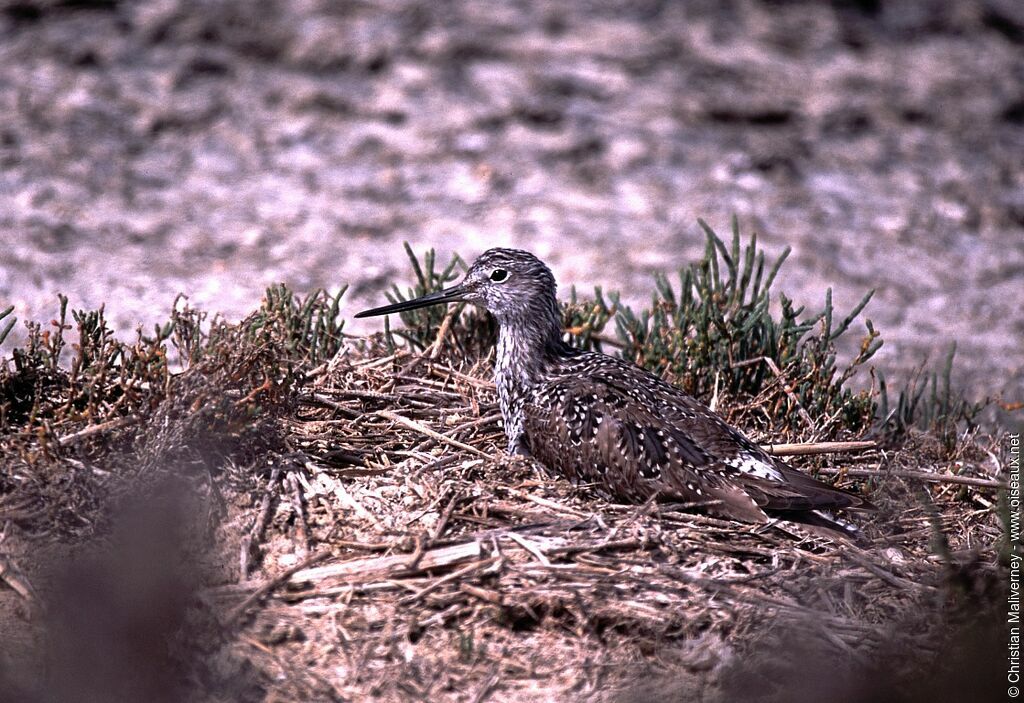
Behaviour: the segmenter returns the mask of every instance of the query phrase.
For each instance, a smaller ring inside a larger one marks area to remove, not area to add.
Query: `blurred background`
[[[649,301],[653,273],[685,266],[704,249],[698,216],[725,235],[734,213],[744,233],[756,232],[770,254],[793,248],[779,286],[799,303],[818,309],[829,286],[842,313],[870,288],[878,292],[866,311],[887,342],[875,361],[891,378],[904,378],[928,356],[936,363],[954,340],[960,349],[953,379],[976,398],[999,394],[1008,402],[1024,400],[1024,4],[1018,0],[790,2],[760,0],[479,2],[475,1],[3,0],[0,17],[0,308],[12,303],[20,320],[48,321],[57,309],[57,292],[69,294],[72,308],[106,305],[111,321],[122,334],[164,319],[176,294],[236,319],[257,307],[265,285],[283,281],[299,292],[351,283],[345,314],[382,302],[388,284],[412,280],[401,243],[471,258],[494,244],[530,249],[550,263],[564,290],[603,285],[636,306]],[[380,323],[369,319],[349,331],[377,330]]]

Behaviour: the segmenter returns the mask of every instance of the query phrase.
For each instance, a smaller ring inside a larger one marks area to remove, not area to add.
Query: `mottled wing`
[[[663,420],[615,386],[592,377],[564,377],[547,385],[524,408],[524,428],[532,456],[577,483],[591,484],[614,498],[630,502],[641,502],[653,496],[690,502],[708,502],[713,512],[740,520],[760,522],[767,518],[755,501],[728,478],[735,472],[719,462],[692,434]]]
[[[679,390],[630,365],[603,357],[602,373],[582,373],[555,378],[539,389],[524,407],[524,428],[531,453],[547,466],[578,483],[589,483],[619,500],[642,501],[654,496],[690,502],[709,502],[708,511],[735,519],[758,522],[766,520],[766,512],[792,513],[857,507],[858,498],[807,477],[771,458],[706,407]]]

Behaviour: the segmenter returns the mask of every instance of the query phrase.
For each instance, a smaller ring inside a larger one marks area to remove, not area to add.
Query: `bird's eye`
[[[509,273],[506,269],[496,268],[491,273],[489,277],[490,281],[499,283],[504,281],[508,279]]]

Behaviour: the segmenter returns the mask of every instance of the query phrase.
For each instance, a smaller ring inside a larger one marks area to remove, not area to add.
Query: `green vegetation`
[[[68,299],[61,295],[59,314],[47,327],[29,322],[27,339],[0,368],[0,496],[35,496],[25,502],[56,530],[76,530],[90,520],[108,475],[154,475],[183,467],[212,467],[229,455],[235,465],[244,465],[268,449],[284,449],[274,420],[292,406],[295,392],[312,366],[333,355],[342,345],[341,296],[319,291],[300,299],[283,287],[269,288],[260,309],[236,325],[175,303],[170,319],[148,336],[139,331],[133,343],[118,341],[107,325],[103,309],[72,312],[73,325],[68,322]],[[49,468],[64,458],[81,470],[56,472]],[[89,470],[90,463],[102,459],[102,472]],[[78,343],[68,345],[70,330],[77,330]]]
[[[332,296],[320,290],[300,299],[284,286],[269,287],[259,310],[236,325],[217,317],[209,321],[206,314],[188,307],[178,310],[179,298],[175,300],[170,319],[147,336],[140,329],[133,344],[117,340],[106,323],[104,309],[71,312],[75,325],[67,323],[68,299],[60,295],[59,315],[47,327],[30,321],[26,344],[13,350],[11,362],[0,366],[0,427],[26,425],[48,431],[62,422],[83,419],[101,423],[151,405],[166,396],[181,374],[171,374],[172,361],[186,375],[201,367],[209,372],[211,366],[230,368],[237,380],[251,376],[274,386],[291,381],[298,367],[315,364],[331,357],[341,345],[343,321],[340,315],[340,301],[345,289]],[[66,331],[77,329],[78,342],[67,349]]]
[[[884,379],[878,398],[868,389],[853,389],[852,378],[867,365],[884,341],[868,319],[852,359],[843,365],[837,361],[836,342],[849,333],[874,293],[869,291],[849,313],[841,317],[834,309],[830,289],[821,308],[809,314],[772,286],[789,252],[788,248],[770,266],[754,235],[744,244],[735,219],[728,245],[703,221],[699,222],[707,239],[704,257],[678,272],[677,283],[658,275],[651,307],[636,311],[622,304],[619,295],[598,289],[587,299],[573,289],[564,310],[564,327],[575,345],[613,352],[666,377],[706,402],[716,396],[728,404],[764,407],[776,433],[789,431],[822,439],[844,431],[861,434],[872,427],[894,438],[911,428],[936,429],[955,438],[958,425],[973,423],[981,406],[960,399],[949,386],[950,357],[942,371],[914,381],[900,391],[892,411]],[[387,298],[393,303],[445,288],[459,278],[466,264],[457,256],[440,268],[432,250],[421,261],[405,246],[417,283],[404,291],[395,286]],[[462,313],[460,305],[451,333],[443,338],[447,353],[485,356],[495,337],[495,327],[485,314],[472,307]],[[440,306],[401,313],[404,330],[385,328],[384,341],[391,351],[402,341],[418,351],[432,344],[448,311]],[[764,423],[765,413],[752,414],[747,420]]]
[[[956,348],[955,341],[950,347],[940,368],[928,371],[923,364],[915,376],[898,392],[895,402],[891,402],[884,374],[878,371],[880,390],[877,415],[883,428],[892,435],[901,435],[912,427],[934,433],[949,452],[955,447],[960,427],[973,427],[986,402],[970,402],[952,387],[951,377]]]
[[[742,400],[757,398],[768,405],[771,415],[786,426],[798,427],[811,421],[815,433],[822,431],[820,423],[839,424],[858,432],[871,422],[873,407],[869,391],[852,392],[846,382],[872,357],[882,343],[869,320],[856,357],[846,367],[837,367],[835,341],[847,331],[873,295],[868,292],[851,313],[836,324],[829,290],[822,310],[808,315],[783,294],[778,294],[779,310],[777,316],[771,311],[772,285],[789,252],[788,248],[767,270],[764,252],[759,252],[755,235],[743,247],[735,220],[729,247],[702,221],[707,241],[704,257],[679,273],[676,289],[664,276],[656,279],[657,290],[651,308],[636,313],[618,303],[618,296],[612,296],[616,333],[623,346],[621,355],[670,378],[697,397],[710,398],[716,393]],[[606,309],[598,293],[602,313]]]

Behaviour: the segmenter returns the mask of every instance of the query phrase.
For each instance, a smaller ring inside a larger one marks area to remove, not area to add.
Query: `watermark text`
[[[1007,692],[1010,699],[1017,699],[1020,694],[1021,672],[1020,661],[1021,625],[1021,572],[1024,559],[1024,549],[1021,542],[1020,524],[1021,506],[1021,434],[1009,434],[1008,439],[1009,444],[1008,485],[1007,498],[1009,510],[1009,547],[1010,551],[1009,580],[1007,603],[1008,649],[1007,658]]]

